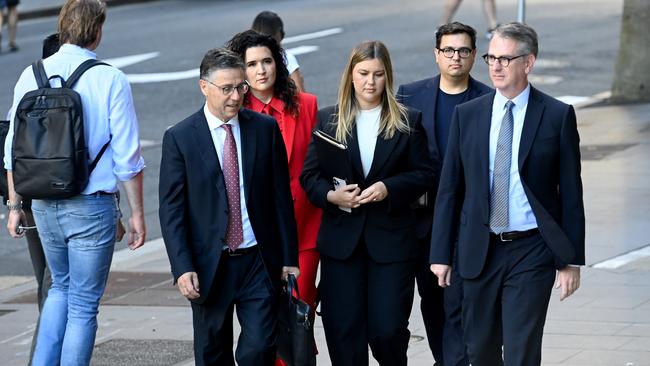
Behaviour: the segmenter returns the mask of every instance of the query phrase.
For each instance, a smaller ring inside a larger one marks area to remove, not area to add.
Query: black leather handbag
[[[298,290],[296,277],[292,274],[289,274],[287,284],[281,295],[278,307],[278,328],[277,355],[289,366],[312,366],[316,365],[316,353],[314,337],[314,313],[310,306],[304,301],[300,300]],[[296,297],[293,295],[295,290]]]

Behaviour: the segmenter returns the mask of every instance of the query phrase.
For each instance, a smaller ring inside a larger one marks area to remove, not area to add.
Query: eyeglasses
[[[442,49],[438,49],[438,52],[443,54],[445,58],[453,58],[455,53],[458,52],[459,56],[462,58],[467,58],[471,55],[472,51],[472,49],[466,47],[462,47],[457,49],[455,49],[451,47],[447,47]]]
[[[495,55],[485,54],[482,57],[487,64],[491,66],[492,66],[497,62],[503,67],[508,67],[511,61],[528,55],[529,54],[522,54],[517,56],[511,57],[504,56],[498,57],[493,56]]]
[[[244,94],[248,92],[250,86],[247,81],[245,81],[240,84],[236,86],[229,85],[225,86],[219,86],[210,81],[206,79],[201,79],[211,84],[217,88],[221,90],[224,96],[229,96],[234,92],[235,88],[239,94]]]

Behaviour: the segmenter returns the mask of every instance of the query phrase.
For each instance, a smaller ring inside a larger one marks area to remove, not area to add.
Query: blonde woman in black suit
[[[320,287],[322,314],[328,347],[333,365],[368,365],[368,343],[376,360],[382,365],[406,365],[409,332],[407,328],[414,292],[415,260],[418,252],[415,231],[415,219],[409,205],[431,187],[434,173],[421,120],[420,112],[408,109],[395,100],[391,61],[385,45],[378,41],[363,42],[353,50],[343,74],[339,90],[338,105],[320,110],[317,128],[347,145],[351,171],[348,184],[335,189],[332,176],[322,171],[313,140],[310,145],[300,181],[312,203],[324,210],[316,246],[321,254],[321,278]]]

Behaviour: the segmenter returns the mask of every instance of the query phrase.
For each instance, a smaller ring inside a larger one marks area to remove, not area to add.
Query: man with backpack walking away
[[[129,221],[129,248],[135,249],[143,245],[146,233],[142,200],[142,171],[145,164],[140,152],[137,120],[128,81],[121,71],[97,61],[94,51],[101,41],[102,28],[106,15],[106,4],[100,0],[67,0],[57,20],[62,48],[52,56],[25,69],[15,86],[10,129],[5,144],[5,167],[8,172],[9,203],[8,230],[13,238],[23,237],[26,230],[22,205],[22,198],[32,198],[32,209],[53,282],[44,306],[32,365],[89,365],[97,328],[98,305],[105,288],[115,243],[118,212],[116,197],[118,179],[123,182],[132,215]]]

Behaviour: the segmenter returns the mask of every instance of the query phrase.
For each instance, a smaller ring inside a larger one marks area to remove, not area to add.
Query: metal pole
[[[525,0],[518,0],[518,19],[517,17],[518,22],[525,23]]]

